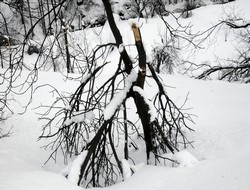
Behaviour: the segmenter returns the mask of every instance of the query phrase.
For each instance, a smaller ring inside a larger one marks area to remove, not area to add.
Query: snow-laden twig
[[[127,94],[130,90],[132,85],[133,85],[133,82],[135,82],[137,78],[137,74],[133,69],[130,74],[130,76],[129,74],[125,80],[125,84],[124,89],[114,96],[114,97],[109,104],[108,104],[103,112],[104,118],[106,120],[110,119],[119,106],[120,106],[127,96]]]
[[[75,115],[69,119],[67,119],[64,123],[65,126],[68,126],[72,124],[73,123],[79,123],[83,122],[87,120],[91,122],[95,117],[95,116],[94,112],[90,111],[85,113],[78,112],[74,113]]]

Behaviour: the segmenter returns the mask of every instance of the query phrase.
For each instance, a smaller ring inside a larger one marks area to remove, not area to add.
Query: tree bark
[[[67,31],[68,33],[68,28],[63,18],[63,16],[61,13],[61,23],[63,27],[63,32],[65,44],[66,60],[67,73],[73,73],[73,69],[71,65],[70,57],[69,46],[68,40],[68,36]]]
[[[142,126],[143,126],[144,136],[146,144],[147,154],[147,159],[149,159],[150,155],[150,153],[153,149],[153,145],[152,141],[153,137],[152,136],[153,132],[153,128],[152,124],[150,120],[149,108],[147,104],[145,102],[143,98],[138,92],[135,92],[133,97],[137,108],[137,112],[141,120]],[[140,31],[138,27],[134,22],[132,25],[132,29],[134,34],[135,42],[137,48],[139,59],[139,66],[138,77],[136,82],[136,86],[138,86],[143,89],[144,87],[145,80],[146,74],[146,53],[144,48]]]
[[[106,11],[108,21],[112,32],[116,41],[116,45],[119,49],[119,46],[123,44],[123,42],[122,37],[118,28],[117,27],[114,19],[112,9],[109,0],[102,0],[103,3]],[[125,65],[125,69],[127,74],[131,74],[130,73],[133,67],[132,62],[129,57],[126,50],[125,51],[125,47],[121,53],[120,51],[121,57]]]
[[[31,28],[30,26],[31,29],[33,26],[32,16],[31,9],[30,5],[29,0],[27,2],[29,15],[30,21]],[[32,39],[34,36],[34,30],[32,30]]]
[[[131,93],[131,95],[134,99],[137,109],[138,114],[141,120],[143,126],[145,142],[147,151],[147,159],[149,159],[150,151],[154,150],[153,149],[152,136],[152,124],[150,121],[149,107],[148,106],[145,102],[143,98],[139,93],[135,92],[131,89],[130,95]],[[146,72],[146,54],[143,45],[139,28],[135,25],[131,25],[134,32],[135,37],[135,41],[139,56],[139,67],[138,77],[135,85],[141,87],[143,90],[145,80]],[[109,0],[101,0],[103,1],[107,16],[110,27],[113,34],[115,38],[117,47],[124,43],[123,42],[119,29],[118,29],[114,20],[113,14]],[[132,62],[129,57],[125,47],[121,53],[121,57],[125,65],[125,69],[128,74],[130,73],[133,67]]]
[[[104,123],[98,131],[97,133],[93,139],[89,144],[89,147],[88,152],[84,161],[81,167],[80,173],[78,181],[78,186],[80,186],[81,181],[84,175],[85,170],[92,155],[92,154],[95,150],[103,134],[105,137],[108,131],[106,130],[108,125],[112,122],[112,119],[109,120],[105,121]]]
[[[41,0],[38,0],[39,9],[40,15],[41,19],[42,17],[41,21],[43,33],[46,35],[46,31],[47,31],[46,27],[46,23],[44,14],[43,3]]]
[[[137,110],[137,112],[140,118],[143,128],[145,145],[146,145],[147,160],[149,160],[150,156],[150,153],[153,149],[153,136],[152,138],[153,130],[153,126],[150,120],[149,108],[147,104],[146,104],[144,99],[138,92],[134,92],[132,97],[133,97]]]

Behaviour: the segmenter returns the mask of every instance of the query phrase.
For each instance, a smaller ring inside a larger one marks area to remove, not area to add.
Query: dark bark
[[[141,121],[143,128],[145,143],[146,143],[147,159],[149,159],[150,155],[150,153],[153,149],[152,136],[153,132],[153,128],[152,124],[150,120],[149,108],[147,104],[145,102],[143,98],[139,93],[135,92],[134,91],[133,96],[137,108],[137,112],[141,120]],[[143,89],[144,87],[146,72],[146,53],[143,46],[141,34],[139,28],[135,25],[137,24],[132,24],[133,34],[134,32],[135,43],[137,48],[139,59],[139,66],[138,77],[136,82],[136,86],[138,86]]]
[[[38,0],[40,14],[42,27],[43,32],[45,35],[47,30],[46,27],[45,16],[43,6],[43,2],[40,0]],[[33,30],[32,31],[33,33]]]
[[[0,14],[3,20],[5,29],[7,35],[9,36],[8,24],[7,23],[5,16],[4,17],[3,13],[0,12]]]
[[[119,29],[118,29],[114,20],[112,9],[110,4],[109,0],[102,0],[103,3],[106,11],[108,21],[112,32],[116,41],[116,46],[118,47],[123,44],[122,36],[121,35]],[[127,74],[131,74],[130,73],[133,67],[132,62],[127,52],[124,47],[124,49],[121,53],[120,51],[121,57],[125,65],[125,69]]]
[[[0,49],[0,55],[1,67],[3,70],[3,58],[1,48]]]
[[[197,77],[195,78],[198,79],[203,79],[212,74],[213,73],[221,71],[227,71],[227,73],[226,74],[229,75],[231,74],[232,76],[235,72],[240,71],[241,71],[245,69],[249,70],[250,68],[250,64],[243,64],[244,65],[234,66],[215,66],[210,69],[207,70]],[[246,59],[245,62],[248,63],[250,61],[250,57],[249,59]],[[225,78],[225,74],[224,75],[219,79],[223,79]]]
[[[68,33],[67,35],[68,29],[65,22],[64,22],[62,14],[61,15],[61,23],[63,28],[63,32],[65,44],[66,59],[66,63],[67,73],[73,73],[73,69],[71,65],[70,56],[69,48],[68,37]]]
[[[70,55],[68,46],[68,42],[67,29],[64,29],[64,37],[65,41],[66,55],[66,59],[67,73],[73,73],[73,70],[71,66]]]
[[[97,133],[91,142],[89,143],[88,152],[84,161],[81,167],[78,183],[78,187],[80,184],[82,179],[85,172],[87,166],[90,160],[92,155],[93,155],[93,153],[96,149],[99,143],[102,136],[106,136],[108,131],[107,130],[108,125],[111,123],[112,123],[112,119],[105,121],[104,123],[98,131]]]
[[[127,118],[126,103],[123,104],[124,109],[123,113],[124,121],[124,133],[125,137],[124,140],[125,138],[124,153],[124,157],[127,161],[129,157],[128,154],[128,131]]]
[[[239,29],[246,28],[250,26],[250,23],[249,23],[242,25],[237,25],[233,23],[229,22],[226,21],[225,23],[229,26],[234,29]]]
[[[29,0],[27,2],[29,15],[31,28],[33,27],[33,23],[32,18],[31,9]],[[34,37],[34,32],[32,29],[32,37]]]
[[[145,103],[144,99],[139,93],[135,92],[134,92],[132,96],[134,100],[137,110],[137,112],[140,118],[143,128],[144,135],[144,139],[146,146],[147,159],[151,158],[150,157],[150,153],[153,149],[152,136],[153,132],[153,128],[152,124],[150,120],[149,108],[147,104]]]
[[[147,157],[149,160],[150,151],[154,150],[153,149],[152,138],[152,125],[150,121],[149,108],[147,104],[145,102],[143,98],[139,93],[131,91],[131,94],[134,99],[137,109],[137,111],[142,123],[144,132],[144,136],[147,150]],[[139,57],[139,69],[137,81],[135,85],[140,86],[143,90],[145,80],[146,72],[146,54],[143,45],[140,32],[138,27],[136,25],[132,25],[135,37],[136,46],[138,51]],[[122,37],[118,28],[117,27],[113,17],[113,15],[111,7],[109,0],[102,0],[104,4],[109,24],[114,36],[116,40],[117,47],[119,47],[119,45],[123,44]],[[132,69],[132,62],[129,57],[125,48],[124,49],[121,53],[121,57],[125,65],[126,73],[130,73]]]
[[[48,13],[50,9],[49,2],[50,1],[46,0],[47,8]],[[51,24],[51,17],[49,12],[48,14],[48,20],[50,26]],[[47,29],[49,29],[49,33],[51,36],[52,32],[52,27],[51,26]]]

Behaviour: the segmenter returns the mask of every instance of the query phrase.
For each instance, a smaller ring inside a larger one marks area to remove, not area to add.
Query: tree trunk
[[[65,46],[66,50],[66,59],[67,73],[73,73],[73,68],[71,66],[70,56],[68,44],[68,43],[67,28],[63,29],[64,31]]]
[[[123,44],[122,36],[121,35],[119,29],[118,29],[114,20],[113,14],[109,0],[102,0],[103,3],[106,11],[108,21],[112,32],[115,38],[117,47],[118,47]],[[121,53],[120,51],[121,57],[125,65],[125,69],[127,74],[131,74],[130,73],[133,67],[132,62],[129,57],[126,50],[125,51],[125,47]]]
[[[146,74],[146,53],[143,46],[141,35],[139,28],[137,27],[135,23],[132,24],[132,29],[134,34],[135,42],[137,49],[139,57],[139,69],[137,81],[136,85],[143,89],[144,87],[145,78]]]
[[[147,159],[149,159],[150,151],[154,150],[153,149],[152,136],[152,125],[150,121],[149,108],[147,104],[145,102],[143,98],[138,92],[133,92],[131,89],[131,95],[134,99],[137,109],[138,114],[141,120],[142,126],[143,124],[144,135],[147,152]],[[139,28],[134,24],[133,23],[132,28],[134,33],[136,46],[138,51],[139,57],[139,68],[138,77],[135,85],[138,86],[143,89],[145,80],[146,72],[146,54],[143,45]],[[110,25],[110,27],[116,40],[117,47],[119,47],[122,43],[123,45],[122,37],[118,28],[117,27],[113,17],[113,15],[111,7],[109,0],[102,0],[104,4],[106,10],[108,21]],[[125,70],[126,68],[127,73],[130,73],[133,67],[132,62],[129,57],[125,49],[125,47],[121,53],[121,57],[125,65]]]
[[[69,48],[68,37],[67,33],[68,31],[68,27],[67,27],[62,15],[61,16],[61,23],[63,28],[63,32],[65,44],[66,57],[66,61],[67,73],[73,73],[73,69],[71,65],[70,57]]]
[[[27,2],[29,15],[30,21],[30,28],[33,28],[33,24],[32,17],[31,9],[29,0]],[[34,30],[32,30],[32,39],[34,36]]]
[[[3,70],[3,58],[1,48],[0,46],[0,55],[1,67]]]
[[[153,128],[152,124],[150,120],[149,108],[147,104],[145,102],[144,97],[141,96],[138,92],[134,92],[133,98],[137,109],[137,112],[140,118],[143,128],[145,145],[146,145],[147,160],[149,160],[150,156],[150,153],[153,149],[153,144],[152,140]]]
[[[38,0],[39,7],[40,17],[43,19],[41,21],[43,33],[46,35],[46,24],[44,15],[43,2],[40,0]]]
[[[150,153],[153,149],[152,136],[153,132],[152,134],[153,129],[152,124],[150,120],[149,108],[147,104],[145,102],[143,98],[139,93],[135,92],[134,95],[134,100],[137,108],[137,112],[141,120],[143,128],[145,141],[146,143],[147,155],[147,159],[149,159]],[[143,89],[144,87],[145,80],[146,74],[146,53],[144,49],[141,34],[139,28],[133,23],[132,25],[132,29],[134,34],[135,42],[137,48],[139,59],[139,66],[138,77],[136,82],[136,86],[138,86]]]
[[[18,8],[21,18],[21,22],[24,28],[25,35],[25,37],[27,33],[26,22],[25,24],[24,10],[24,6],[23,1],[22,4],[21,2],[19,6],[18,4]]]
[[[49,33],[51,36],[52,32],[52,26],[50,25],[52,25],[51,21],[51,17],[49,11],[50,11],[49,1],[47,0],[46,0],[47,8],[48,14],[49,12],[48,16],[48,23],[49,21],[48,28],[49,26],[48,30],[49,28]]]

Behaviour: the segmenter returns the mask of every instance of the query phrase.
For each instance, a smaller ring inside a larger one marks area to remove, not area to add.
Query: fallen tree
[[[54,117],[44,126],[43,133],[39,138],[55,138],[48,146],[52,146],[54,150],[50,157],[55,160],[58,150],[62,150],[64,154],[72,156],[77,155],[81,157],[79,166],[80,170],[75,181],[78,185],[98,187],[111,185],[118,181],[120,176],[124,175],[124,170],[121,160],[127,160],[131,159],[128,148],[130,140],[132,146],[137,150],[138,147],[130,134],[135,134],[145,142],[147,162],[149,163],[151,159],[155,159],[156,165],[159,158],[173,161],[169,158],[160,156],[165,153],[174,153],[181,148],[185,148],[190,143],[185,135],[184,130],[194,131],[188,127],[188,121],[192,122],[191,116],[182,112],[181,108],[177,107],[167,94],[163,84],[151,64],[146,62],[146,53],[143,46],[142,39],[139,28],[136,24],[132,24],[132,29],[134,33],[135,43],[138,53],[138,69],[137,71],[123,44],[122,37],[113,17],[111,6],[109,0],[103,0],[109,24],[115,39],[115,43],[103,44],[96,48],[89,59],[89,67],[84,79],[74,93],[68,99],[62,98],[56,101],[67,102],[67,106],[56,113]],[[99,59],[98,53],[100,49],[108,49],[117,47],[120,54],[120,58],[115,70],[101,85],[97,83],[97,79],[101,72],[109,63],[104,60],[103,64],[96,64],[97,59]],[[149,100],[145,94],[143,87],[147,76],[151,76],[158,87],[158,91],[153,99]],[[138,120],[137,125],[129,115],[128,102],[132,99],[138,115]],[[52,123],[61,117],[63,116],[57,131],[52,130]],[[116,144],[123,144],[124,155],[118,154],[119,145]],[[142,135],[138,128],[141,124],[143,133]],[[147,66],[150,72],[146,75]],[[119,143],[121,138],[123,143]]]

